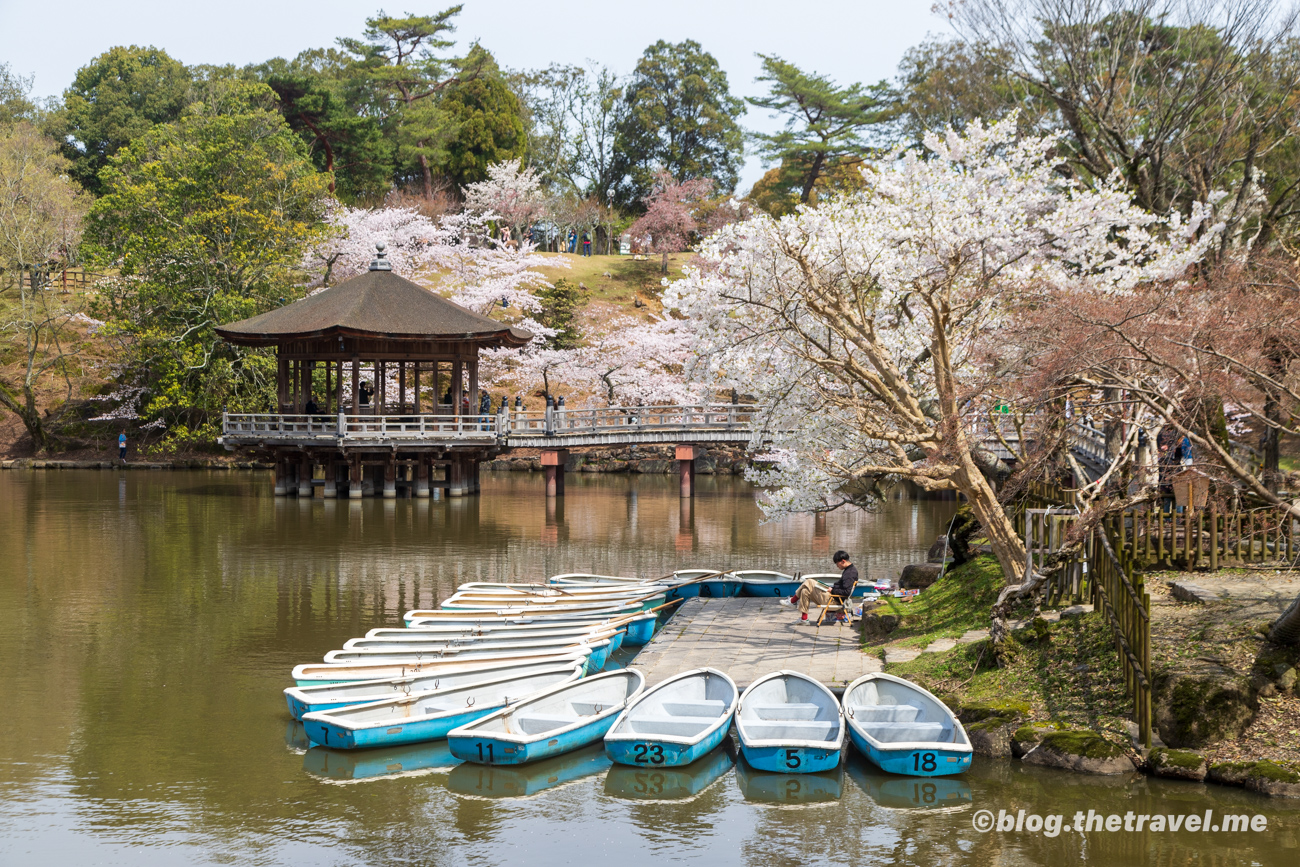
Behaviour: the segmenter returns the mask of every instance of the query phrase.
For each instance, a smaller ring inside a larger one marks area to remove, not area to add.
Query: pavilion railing
[[[708,429],[741,430],[750,426],[759,408],[751,405],[729,404],[700,404],[692,405],[616,407],[592,409],[551,408],[541,412],[514,412],[508,414],[508,426],[502,426],[512,436],[582,435],[633,430],[638,431]]]
[[[414,439],[465,436],[495,437],[498,429],[498,417],[494,415],[467,415],[455,416],[428,414],[388,415],[316,414],[244,414],[228,413],[223,416],[223,435],[237,438],[290,439],[318,437]]]

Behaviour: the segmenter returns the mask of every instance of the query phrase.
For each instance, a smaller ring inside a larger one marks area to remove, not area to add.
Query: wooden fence
[[[1117,546],[1145,566],[1192,569],[1206,567],[1214,571],[1228,563],[1238,564],[1276,562],[1280,565],[1293,565],[1300,554],[1300,548],[1297,544],[1295,522],[1288,516],[1273,509],[1240,510],[1221,514],[1213,507],[1201,510],[1186,509],[1181,513],[1155,508],[1126,512],[1122,521],[1116,520]]]

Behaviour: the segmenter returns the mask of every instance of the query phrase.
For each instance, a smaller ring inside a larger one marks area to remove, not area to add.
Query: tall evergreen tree
[[[645,50],[624,90],[624,110],[616,131],[615,150],[619,158],[618,176],[622,177],[617,197],[621,203],[639,209],[653,188],[657,171],[666,171],[677,181],[710,178],[719,190],[730,193],[735,187],[743,154],[744,136],[736,118],[744,112],[744,102],[730,94],[726,75],[715,58],[692,39],[675,44],[661,40]]]

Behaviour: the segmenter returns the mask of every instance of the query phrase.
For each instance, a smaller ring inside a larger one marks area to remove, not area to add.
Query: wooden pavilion
[[[278,359],[276,411],[266,415],[227,416],[222,442],[229,448],[250,451],[276,463],[276,494],[312,495],[315,482],[329,498],[346,486],[350,498],[381,492],[394,498],[400,476],[416,496],[428,496],[431,485],[445,487],[452,497],[477,491],[478,464],[498,449],[491,418],[480,416],[478,364],[480,349],[525,346],[533,335],[463,308],[393,273],[380,244],[367,272],[278,309],[216,329],[230,344],[275,348]]]

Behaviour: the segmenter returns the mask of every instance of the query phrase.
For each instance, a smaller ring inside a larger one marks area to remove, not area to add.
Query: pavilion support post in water
[[[430,495],[429,474],[430,467],[427,458],[421,456],[417,462],[416,469],[415,496],[419,498],[428,498]],[[416,400],[418,400],[418,391]]]
[[[448,496],[455,497],[461,497],[465,495],[464,480],[464,457],[456,453],[451,453],[448,468]]]
[[[349,485],[348,498],[357,500],[361,499],[363,494],[362,469],[361,460],[359,454],[354,453],[351,457],[349,471]]]
[[[382,496],[385,499],[396,499],[396,458],[394,454],[387,455],[384,465],[384,477]]]
[[[327,499],[337,499],[337,486],[338,462],[331,459],[324,462],[324,481],[323,496]]]
[[[282,458],[277,458],[274,463],[274,496],[287,496],[287,474],[286,461]]]
[[[551,498],[564,496],[564,474],[568,453],[567,449],[543,449],[541,455],[541,463],[545,475],[546,497]]]
[[[307,455],[303,455],[300,462],[300,467],[298,485],[298,496],[301,498],[310,498],[313,494],[312,486],[313,472],[313,463],[311,457]]]
[[[693,498],[694,492],[695,467],[694,462],[699,450],[697,446],[691,445],[676,445],[675,456],[678,462],[680,481],[680,497],[685,498]]]

